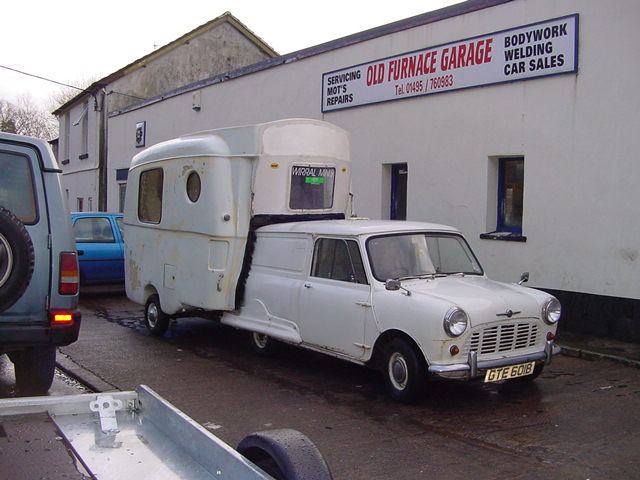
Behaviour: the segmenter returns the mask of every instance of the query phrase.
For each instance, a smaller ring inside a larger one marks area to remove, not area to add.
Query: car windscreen
[[[373,274],[377,280],[382,281],[407,277],[417,277],[433,275],[446,275],[460,273],[475,275],[483,275],[483,270],[470,248],[462,236],[454,234],[422,232],[371,237],[367,242],[367,250]]]

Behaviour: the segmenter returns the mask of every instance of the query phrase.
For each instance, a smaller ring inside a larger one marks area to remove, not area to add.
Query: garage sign
[[[576,72],[578,68],[578,14],[567,16],[407,53],[370,62],[323,74],[322,112],[326,112],[370,104],[463,89]]]

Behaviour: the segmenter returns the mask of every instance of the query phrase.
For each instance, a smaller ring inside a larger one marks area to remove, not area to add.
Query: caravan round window
[[[187,181],[187,194],[190,201],[195,203],[199,198],[201,191],[201,182],[200,177],[197,172],[194,171],[189,174]]]

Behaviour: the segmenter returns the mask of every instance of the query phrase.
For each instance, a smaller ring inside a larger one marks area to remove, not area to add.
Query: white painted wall
[[[65,112],[60,120],[60,129],[58,155],[58,161],[63,171],[63,188],[68,191],[69,207],[71,211],[77,211],[77,198],[84,198],[84,212],[89,210],[89,198],[91,198],[92,209],[97,211],[99,207],[98,202],[98,165],[99,155],[98,136],[99,120],[101,112],[95,111],[93,98],[89,97],[87,103],[80,102]],[[83,122],[86,122],[86,129],[83,128]],[[86,107],[86,112],[83,117],[83,111]]]
[[[516,281],[523,270],[531,271],[531,285],[563,290],[639,299],[640,257],[640,220],[638,215],[640,174],[636,150],[639,127],[640,96],[637,91],[639,30],[640,6],[636,0],[619,0],[605,4],[599,0],[515,0],[509,3],[328,52],[201,89],[202,111],[191,110],[191,92],[109,118],[109,205],[112,210],[117,208],[116,168],[126,168],[135,152],[135,123],[147,121],[147,146],[192,131],[296,117],[311,117],[335,123],[352,133],[353,186],[358,214],[374,218],[387,217],[388,189],[383,183],[385,163],[409,163],[408,218],[455,225],[464,231],[489,275],[497,279]],[[323,73],[389,56],[575,13],[579,13],[579,73],[440,94],[321,114],[321,79]],[[492,156],[519,155],[525,156],[524,244],[479,239],[479,234],[495,229],[496,173]]]

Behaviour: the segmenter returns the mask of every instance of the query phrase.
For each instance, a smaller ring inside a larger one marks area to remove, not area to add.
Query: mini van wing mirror
[[[524,283],[528,282],[529,278],[529,272],[523,272],[518,283],[518,285],[522,285]]]
[[[391,291],[395,291],[400,290],[401,286],[401,284],[399,280],[395,279],[387,279],[385,283],[385,289]]]
[[[405,295],[410,296],[411,294],[412,293],[401,285],[401,281],[398,279],[387,279],[385,283],[385,286],[386,290],[391,291],[396,291],[401,290],[403,291]]]

